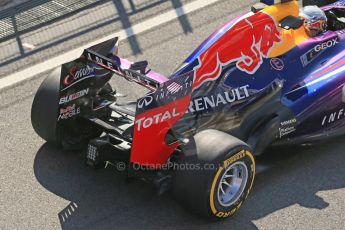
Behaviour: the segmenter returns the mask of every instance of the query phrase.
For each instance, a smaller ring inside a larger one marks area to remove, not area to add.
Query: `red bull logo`
[[[271,51],[277,43],[282,41],[279,30],[274,19],[270,15],[263,12],[259,12],[246,18],[242,18],[237,22],[219,39],[203,53],[199,56],[199,64],[195,69],[195,74],[194,78],[193,89],[200,87],[203,83],[216,80],[220,77],[223,67],[235,61],[238,69],[252,75],[258,70],[262,63],[264,58],[268,58]]]

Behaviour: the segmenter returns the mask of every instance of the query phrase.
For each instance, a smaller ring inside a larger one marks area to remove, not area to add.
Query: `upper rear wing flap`
[[[146,61],[135,62],[133,63],[121,58],[117,56],[118,48],[118,38],[114,38],[101,43],[84,50],[82,57],[116,74],[125,78],[129,81],[135,82],[151,90],[155,90],[159,88],[160,84],[168,79],[164,76],[157,73],[148,68],[148,62]]]

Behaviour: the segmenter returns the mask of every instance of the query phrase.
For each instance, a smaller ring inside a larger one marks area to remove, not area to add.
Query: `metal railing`
[[[123,29],[132,27],[131,17],[142,12],[153,8],[164,3],[171,2],[171,6],[176,9],[182,6],[182,0],[100,0],[30,0],[4,10],[0,11],[0,42],[2,51],[0,55],[0,76],[7,74],[7,71],[11,71],[11,68],[7,69],[1,68],[10,64],[20,68],[43,59],[51,55],[42,51],[75,39],[94,30],[119,22]],[[75,15],[80,12],[99,6],[102,7],[110,3],[115,9],[114,15],[109,15],[110,18],[99,18],[94,20],[92,17],[83,16],[83,20],[85,19],[90,20],[90,24],[85,29],[82,24],[74,33],[70,31],[62,36],[62,32],[56,32],[56,36],[53,39],[44,41],[44,38],[39,38],[39,34],[44,34],[44,28],[53,28],[49,26],[57,23]],[[141,53],[141,49],[135,35],[128,39],[134,55]],[[184,32],[189,33],[192,29],[186,17],[180,16],[179,20]],[[40,53],[40,55],[36,55],[36,59],[26,59],[26,57]],[[32,38],[37,38],[42,39],[43,42],[36,40],[31,40],[32,44],[29,43]],[[34,45],[32,50],[26,45]],[[28,37],[31,37],[28,44]]]
[[[17,33],[25,33],[31,30],[36,29],[65,17],[79,12],[98,4],[109,1],[110,0],[55,0],[51,1],[47,0],[31,0],[8,9],[0,11],[0,42],[10,39],[16,36]]]

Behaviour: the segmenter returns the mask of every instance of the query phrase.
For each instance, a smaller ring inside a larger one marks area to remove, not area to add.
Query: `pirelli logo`
[[[224,164],[225,169],[227,167],[236,161],[244,157],[245,157],[246,153],[245,154],[245,150],[243,150],[238,153],[234,155],[228,159],[223,162]]]

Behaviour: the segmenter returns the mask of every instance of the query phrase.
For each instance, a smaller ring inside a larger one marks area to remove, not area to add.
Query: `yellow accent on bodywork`
[[[309,38],[305,31],[303,26],[296,30],[287,30],[280,28],[281,37],[283,41],[279,44],[275,45],[270,54],[270,58],[279,56],[287,52],[308,39]],[[297,17],[299,16],[299,6],[298,1],[293,1],[291,2],[273,5],[265,8],[262,11],[272,16],[278,24],[282,19],[288,16],[292,16]]]
[[[299,15],[299,6],[297,1],[292,1],[292,2],[277,4],[267,7],[261,11],[267,13],[270,15],[278,22],[288,16],[293,16],[298,17]]]

